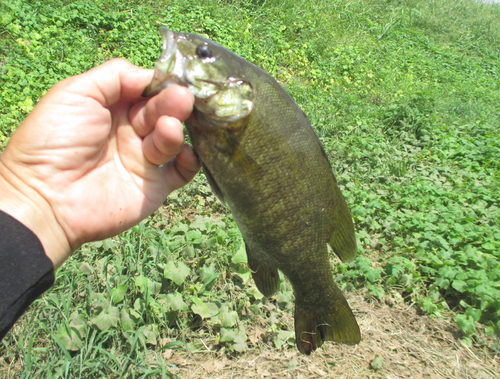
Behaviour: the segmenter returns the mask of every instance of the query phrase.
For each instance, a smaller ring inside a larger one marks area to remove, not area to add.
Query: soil
[[[185,351],[166,351],[164,358],[171,363],[177,365],[179,377],[184,379],[205,378],[295,378],[299,379],[314,378],[423,378],[437,379],[456,378],[491,379],[500,377],[500,358],[485,347],[467,347],[460,340],[462,334],[451,318],[432,318],[420,314],[416,307],[403,303],[387,305],[376,302],[367,302],[362,295],[351,295],[348,300],[356,316],[362,332],[362,342],[354,347],[328,342],[310,356],[301,355],[297,350],[291,347],[277,349],[271,344],[267,344],[258,338],[251,338],[249,344],[254,343],[246,352],[236,355],[219,350],[211,351],[209,346],[205,352],[192,354]],[[379,369],[374,369],[370,363],[378,356],[379,358],[373,364],[379,363]]]

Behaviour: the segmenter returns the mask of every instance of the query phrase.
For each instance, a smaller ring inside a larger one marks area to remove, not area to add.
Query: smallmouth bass
[[[143,94],[149,98],[172,84],[186,85],[195,97],[193,113],[185,123],[193,146],[201,162],[207,179],[218,198],[228,205],[245,241],[248,263],[258,289],[266,296],[271,296],[280,288],[279,268],[291,282],[295,297],[295,328],[297,349],[307,355],[327,341],[355,344],[360,341],[360,329],[346,300],[334,282],[329,262],[327,243],[343,261],[354,260],[357,250],[353,222],[347,205],[341,193],[322,145],[304,113],[275,79],[257,67],[217,44],[198,35],[173,32],[162,27],[163,51],[155,66],[154,78]]]

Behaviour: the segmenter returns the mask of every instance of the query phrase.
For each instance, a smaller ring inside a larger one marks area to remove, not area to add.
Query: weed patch
[[[85,71],[113,57],[122,57],[142,67],[152,67],[160,52],[159,23],[177,31],[187,31],[205,35],[266,70],[281,82],[308,116],[323,143],[354,218],[359,244],[358,260],[346,265],[331,259],[338,285],[348,292],[366,288],[366,297],[388,302],[397,297],[434,317],[452,316],[461,330],[464,343],[495,351],[500,333],[500,151],[499,116],[500,92],[498,47],[500,42],[499,9],[466,1],[442,1],[439,7],[430,1],[390,2],[291,1],[171,2],[99,0],[70,2],[56,0],[23,2],[1,0],[0,35],[0,145],[5,146],[9,137],[49,88],[60,80]],[[261,342],[279,350],[293,349],[293,296],[289,283],[283,280],[280,293],[267,300],[253,286],[240,233],[228,211],[218,203],[204,179],[199,175],[190,185],[171,195],[157,213],[117,238],[86,244],[58,271],[55,286],[36,302],[2,342],[2,360],[16,376],[83,377],[175,377],[179,371],[164,356],[168,350],[217,351],[234,358]],[[482,340],[479,331],[491,337]]]

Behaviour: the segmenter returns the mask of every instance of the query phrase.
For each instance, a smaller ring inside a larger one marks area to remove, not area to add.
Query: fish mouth
[[[143,97],[151,97],[157,94],[162,90],[174,84],[182,84],[183,72],[183,64],[177,64],[184,59],[177,48],[176,34],[161,25],[160,32],[162,39],[162,53],[160,57],[156,62],[154,76],[150,84],[146,88],[143,93]]]
[[[164,27],[159,27],[162,39],[162,54],[155,64],[154,77],[143,93],[143,97],[151,97],[168,87],[176,84],[186,87],[195,98],[194,108],[203,114],[207,124],[229,125],[249,115],[253,108],[255,95],[252,85],[248,81],[227,75],[228,70],[223,59],[218,60],[216,55],[208,57],[200,57],[197,52],[197,48],[203,44],[207,44],[207,40],[195,35],[173,32]]]

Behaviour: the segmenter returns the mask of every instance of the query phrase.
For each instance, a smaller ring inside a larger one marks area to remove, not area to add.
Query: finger
[[[143,151],[144,155],[148,161],[155,165],[162,165],[170,161],[174,157],[181,152],[184,142],[184,135],[181,122],[175,118],[166,116],[162,116],[158,121],[154,130],[143,139]]]
[[[139,103],[133,106],[129,113],[129,121],[138,135],[144,137],[152,131],[160,117],[165,115],[177,118],[181,121],[185,121],[192,112],[192,108],[194,99],[192,95],[187,88],[175,85],[165,89],[148,101]]]
[[[53,87],[49,94],[62,94],[67,96],[67,92],[72,92],[78,95],[92,98],[99,102],[103,107],[109,107],[117,103],[119,100],[124,99],[132,102],[136,102],[142,99],[142,93],[153,77],[153,71],[140,68],[123,59],[117,58],[109,61],[82,74],[66,79]],[[58,91],[63,88],[65,91]]]
[[[199,160],[191,146],[185,144],[179,154],[170,162],[163,167],[164,174],[167,179],[170,191],[173,191],[185,185],[192,180],[200,169],[201,165]]]

